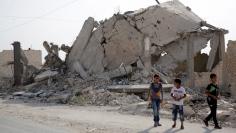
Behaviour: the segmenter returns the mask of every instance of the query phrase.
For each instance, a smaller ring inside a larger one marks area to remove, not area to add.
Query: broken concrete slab
[[[104,44],[105,55],[105,59],[104,59],[107,64],[105,67],[106,68],[109,70],[115,69],[118,68],[123,62],[125,65],[129,65],[137,61],[139,56],[142,56],[143,52],[143,41],[144,35],[140,33],[133,27],[124,19],[120,20],[118,20],[113,28],[117,31],[111,34],[113,35],[108,39],[106,40],[106,44]]]
[[[104,72],[104,67],[103,63],[104,55],[104,50],[101,44],[101,43],[103,36],[102,29],[100,28],[98,29],[92,33],[92,35],[88,43],[86,48],[83,53],[80,59],[81,64],[83,64],[84,69],[88,71],[89,74],[100,73]]]
[[[208,60],[207,65],[207,70],[210,71],[211,71],[215,61],[217,52],[218,51],[220,42],[218,41],[220,41],[219,38],[219,33],[215,33],[212,38],[210,42],[211,51],[210,51]]]
[[[151,43],[161,46],[163,46],[181,37],[177,33],[190,32],[195,31],[201,27],[201,23],[202,19],[200,18],[195,14],[189,10],[181,3],[177,0],[175,0],[173,1],[166,2],[161,4],[161,6],[153,6],[148,8],[147,10],[140,14],[136,15],[134,13],[134,15],[136,22],[137,28],[143,33],[149,36],[151,40]]]
[[[124,66],[122,65],[117,69],[109,71],[99,74],[95,75],[95,77],[100,78],[106,79],[110,79],[124,76],[130,74],[132,71],[132,67],[130,66]]]
[[[26,91],[21,91],[19,92],[15,92],[11,95],[16,96],[22,96],[25,92]]]
[[[37,82],[41,81],[46,80],[59,74],[58,73],[57,71],[46,70],[48,71],[45,71],[37,75],[37,76],[33,79]]]
[[[88,74],[87,73],[84,69],[82,65],[81,65],[79,61],[74,61],[72,65],[71,70],[76,72],[80,74],[80,76],[84,79],[88,78]]]
[[[85,22],[78,36],[72,46],[71,52],[69,54],[67,59],[67,63],[70,69],[72,69],[70,68],[74,66],[72,65],[74,61],[75,61],[80,59],[86,47],[91,36],[92,32],[94,28],[94,24],[95,24],[94,18],[90,17],[85,21]]]
[[[150,84],[143,84],[139,85],[116,85],[108,86],[107,90],[108,90],[112,92],[128,93],[139,93],[148,92],[148,91],[150,88]],[[162,85],[163,87],[163,91],[165,91],[169,92],[170,88],[172,88],[175,86],[172,84],[164,84]]]

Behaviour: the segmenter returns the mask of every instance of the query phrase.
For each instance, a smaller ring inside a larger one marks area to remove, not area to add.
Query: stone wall
[[[13,60],[14,55],[13,57],[13,51],[11,50],[2,50],[4,51],[0,52],[0,78],[8,78],[13,76],[13,65],[8,65],[9,62],[13,62],[14,58]],[[36,67],[37,68],[41,68],[42,64],[42,52],[39,50],[25,50],[24,52],[29,62],[29,65],[32,65]]]

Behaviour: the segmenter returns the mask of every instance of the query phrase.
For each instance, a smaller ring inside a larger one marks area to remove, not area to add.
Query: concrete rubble
[[[34,81],[38,82],[41,81],[48,79],[51,77],[58,75],[58,72],[56,71],[47,70],[49,71],[45,71],[37,75],[34,79]]]
[[[124,76],[124,73],[120,72],[121,65],[129,67],[131,65],[134,73],[136,68],[144,69],[149,72],[155,67],[156,70],[166,82],[171,80],[167,77],[179,77],[187,75],[188,76],[193,77],[193,68],[179,70],[180,67],[187,67],[195,62],[194,61],[190,62],[189,58],[192,58],[197,55],[200,51],[206,47],[208,42],[211,41],[212,47],[208,62],[206,66],[207,70],[211,71],[214,67],[222,58],[219,58],[218,62],[214,61],[219,52],[215,51],[224,44],[221,40],[217,42],[217,39],[223,36],[227,31],[223,29],[220,29],[208,24],[190,10],[190,8],[185,6],[177,0],[167,2],[136,11],[130,11],[123,14],[115,14],[110,18],[102,21],[98,24],[93,18],[89,17],[85,22],[78,36],[72,46],[71,51],[65,60],[70,71],[79,73],[84,79],[91,76],[95,76],[107,78],[114,78]],[[187,52],[191,44],[194,53],[189,53]],[[178,75],[179,73],[183,73],[183,75]],[[186,55],[191,54],[191,57]],[[187,61],[190,63],[185,63]]]
[[[32,81],[24,86],[18,86],[13,89],[6,87],[5,94],[0,81],[0,96],[12,100],[22,100],[25,102],[34,102],[60,104],[93,105],[102,106],[120,106],[119,111],[124,113],[141,114],[150,114],[151,110],[147,108],[146,95],[151,81],[154,74],[160,75],[165,92],[165,102],[162,113],[167,117],[171,116],[171,107],[169,92],[171,87],[173,87],[173,78],[181,78],[188,94],[186,99],[185,116],[192,121],[199,121],[206,114],[208,107],[205,100],[204,90],[211,72],[218,72],[219,79],[230,79],[229,82],[223,81],[219,84],[223,89],[228,88],[227,92],[232,96],[236,96],[235,89],[235,68],[233,63],[236,58],[234,42],[231,41],[228,47],[227,53],[225,53],[224,35],[229,31],[212,26],[193,13],[190,8],[185,6],[177,0],[174,0],[135,11],[129,11],[123,14],[115,14],[111,18],[98,22],[91,17],[86,20],[79,34],[71,47],[64,44],[60,46],[44,41],[43,45],[48,54],[45,58],[45,63],[42,69],[33,71],[31,75]],[[232,126],[236,119],[232,114],[235,114],[236,101],[229,97],[224,97],[219,107],[221,111],[221,119],[225,125]],[[206,47],[210,41],[211,50],[209,55],[203,54],[200,51]],[[65,51],[66,55],[65,61],[59,57],[59,50]],[[229,120],[232,123],[225,123]],[[224,66],[228,70],[223,70]]]

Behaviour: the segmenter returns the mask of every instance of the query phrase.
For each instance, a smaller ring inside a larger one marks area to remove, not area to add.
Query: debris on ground
[[[146,95],[154,74],[159,74],[166,93],[170,91],[174,78],[180,78],[185,86],[188,96],[185,101],[185,117],[191,121],[200,121],[209,111],[204,92],[204,87],[208,83],[208,79],[210,72],[218,72],[219,78],[224,77],[223,69],[228,67],[233,68],[233,65],[224,67],[224,60],[233,61],[229,54],[236,53],[231,51],[224,58],[225,48],[224,36],[229,31],[210,25],[177,0],[173,0],[143,9],[135,11],[129,11],[123,14],[118,13],[107,19],[98,23],[94,18],[90,17],[86,20],[80,32],[71,47],[64,44],[60,46],[46,41],[42,42],[47,54],[44,65],[40,70],[36,69],[30,69],[27,60],[21,51],[19,42],[15,42],[17,48],[14,52],[19,54],[19,59],[14,61],[15,69],[15,75],[11,80],[2,82],[0,79],[0,97],[10,100],[21,100],[25,102],[34,102],[60,104],[85,105],[108,106],[120,106],[119,111],[124,113],[141,114],[147,114],[151,115],[151,111],[147,108]],[[236,101],[231,99],[235,94],[234,83],[227,86],[225,81],[219,85],[226,90],[225,88],[231,88],[225,92],[232,94],[232,97],[223,96],[219,103],[219,120],[228,126],[236,127],[235,122],[236,121],[235,114]],[[167,117],[171,116],[171,100],[169,92],[165,98],[166,101],[161,112]],[[210,42],[211,50],[209,55],[201,54],[201,50],[207,47],[208,42]],[[60,49],[66,53],[65,60],[60,58],[59,53]],[[12,86],[16,78],[18,82]],[[233,73],[227,77],[234,77]],[[26,70],[22,66],[28,66]],[[20,67],[23,71],[17,71]],[[202,83],[200,87],[196,83]],[[20,64],[18,69],[17,63]]]

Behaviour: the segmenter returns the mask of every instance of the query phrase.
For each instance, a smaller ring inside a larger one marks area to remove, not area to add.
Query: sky
[[[79,33],[84,22],[89,16],[93,17],[98,21],[111,17],[113,14],[118,12],[123,13],[127,11],[135,10],[157,4],[155,0],[0,0],[0,51],[7,49],[13,49],[10,44],[16,41],[20,41],[23,49],[27,49],[29,48],[43,51],[43,57],[47,54],[42,45],[43,41],[52,42],[59,45],[64,44],[71,45]],[[235,10],[236,0],[178,0],[187,6],[189,6],[192,10],[194,12],[204,20],[213,25],[219,27],[229,30],[229,34],[226,35],[226,42],[229,40],[236,40],[236,25]],[[165,2],[170,0],[159,0],[159,2]],[[208,51],[209,47],[205,50]]]

